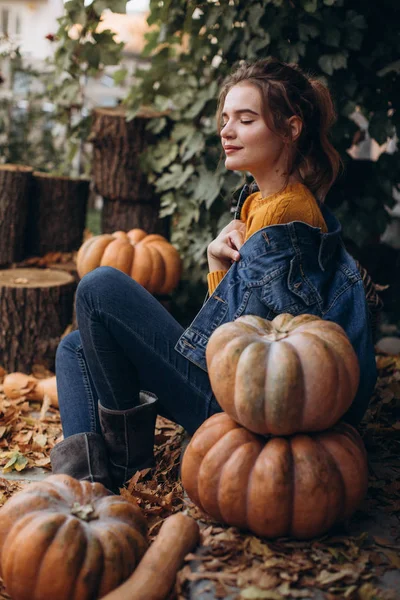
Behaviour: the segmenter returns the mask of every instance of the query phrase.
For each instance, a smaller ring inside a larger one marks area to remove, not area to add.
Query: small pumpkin
[[[218,327],[210,337],[206,350],[206,358],[211,385],[216,398],[223,410],[244,427],[258,434],[289,435],[298,432],[321,431],[333,426],[343,415],[350,406],[357,391],[359,379],[359,366],[357,356],[344,330],[337,324],[306,313],[295,317],[289,314],[282,314],[270,321],[256,316],[248,315]]]
[[[252,433],[239,425],[225,413],[217,413],[204,422],[193,436],[184,454],[181,471],[182,483],[191,500],[205,512],[217,520],[269,538],[284,536],[305,539],[323,534],[336,523],[348,519],[360,504],[367,490],[367,463],[366,452],[359,434],[352,426],[341,422],[328,431],[308,435],[300,434],[289,437],[272,437],[266,439]]]
[[[171,293],[178,283],[181,275],[182,263],[179,253],[168,241],[165,237],[157,234],[147,234],[143,229],[133,229],[127,232],[117,231],[111,234],[104,234],[92,237],[86,240],[79,249],[77,257],[77,271],[81,278],[87,273],[100,266],[112,266],[129,275],[151,293],[159,295],[165,295]]]
[[[126,580],[133,571],[147,548],[147,528],[145,519],[137,506],[107,491],[103,485],[74,479],[66,475],[51,475],[44,481],[31,485],[11,498],[0,510],[0,572],[8,592],[14,600],[91,600],[102,597]]]
[[[29,376],[23,373],[18,372],[14,372],[5,376],[3,383],[3,390],[6,396],[11,399],[24,398],[31,400],[35,400],[43,402],[45,396],[49,397],[51,405],[59,408],[58,397],[56,380],[56,376],[42,379],[38,379],[32,375]]]

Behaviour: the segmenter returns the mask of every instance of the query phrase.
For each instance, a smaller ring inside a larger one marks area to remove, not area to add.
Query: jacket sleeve
[[[357,355],[360,369],[360,379],[358,389],[352,404],[343,419],[356,427],[363,417],[373,393],[377,379],[377,371],[370,319],[362,281],[360,280],[356,285],[352,286],[350,296],[346,298],[346,302],[339,299],[324,317],[337,323],[342,326],[350,340]]]

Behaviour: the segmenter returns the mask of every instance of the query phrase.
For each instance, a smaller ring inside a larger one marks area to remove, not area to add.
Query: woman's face
[[[269,129],[264,119],[261,94],[260,90],[250,83],[243,82],[234,86],[228,93],[225,100],[222,117],[221,141],[226,155],[225,162],[226,168],[230,170],[248,171],[257,179],[258,175],[266,174],[272,168],[280,168],[282,162],[284,145],[281,139]]]

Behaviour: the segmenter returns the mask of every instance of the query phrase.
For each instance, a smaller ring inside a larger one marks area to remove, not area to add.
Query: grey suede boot
[[[140,391],[140,404],[130,409],[118,411],[105,408],[99,402],[99,416],[102,433],[105,441],[110,462],[110,472],[115,485],[122,487],[124,483],[130,479],[136,471],[154,466],[154,433],[157,414],[157,398],[153,393]]]
[[[79,480],[83,480],[102,483],[109,491],[114,491],[114,486],[109,469],[109,459],[103,437],[97,433],[87,432],[89,433],[79,433],[71,436],[59,443],[51,450],[50,455],[53,474],[66,474]]]

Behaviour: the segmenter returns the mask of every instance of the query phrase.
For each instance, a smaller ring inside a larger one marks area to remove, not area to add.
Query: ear
[[[292,136],[292,141],[296,141],[299,137],[302,131],[303,124],[300,118],[296,116],[293,116],[288,119],[289,126],[290,125]]]

